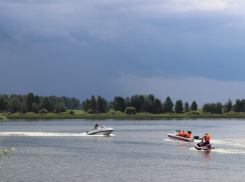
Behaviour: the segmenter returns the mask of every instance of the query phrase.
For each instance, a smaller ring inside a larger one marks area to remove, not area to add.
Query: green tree
[[[97,100],[97,111],[100,113],[105,113],[109,111],[107,110],[109,110],[107,106],[106,101],[105,99],[98,95]]]
[[[26,102],[22,102],[21,107],[21,111],[22,113],[26,113],[27,111],[27,109]]]
[[[9,112],[14,113],[17,111],[21,111],[21,105],[20,101],[16,98],[14,98],[9,102],[7,107]]]
[[[227,103],[225,103],[224,108],[224,112],[226,113],[231,111],[232,109],[232,101],[229,99]]]
[[[71,108],[69,109],[78,109],[80,102],[80,100],[73,97],[70,99],[71,103]]]
[[[34,101],[34,94],[32,93],[28,93],[26,99],[27,112],[32,112],[32,105]]]
[[[184,108],[185,110],[185,112],[189,112],[189,106],[188,102],[185,102]]]
[[[181,113],[182,112],[184,108],[183,107],[183,103],[181,99],[179,100],[177,100],[175,104],[175,112],[177,113]]]
[[[90,100],[88,99],[85,100],[87,101],[83,101],[82,104],[82,108],[86,113],[89,109],[90,105]]]
[[[5,111],[7,107],[8,102],[3,95],[1,95],[0,100],[0,111]]]
[[[218,114],[222,114],[222,103],[221,102],[217,102],[216,105],[216,113]]]
[[[41,109],[39,112],[39,114],[48,114],[48,113],[47,109]]]
[[[69,98],[65,97],[67,96],[62,96],[61,99],[63,103],[64,103],[67,108],[70,108],[70,102]]]
[[[15,94],[11,94],[9,98],[11,100],[15,98],[19,99],[17,98],[19,97]]]
[[[131,105],[131,98],[127,97],[126,98],[125,100],[124,98],[125,108],[127,107],[130,107]],[[113,109],[113,100],[111,103]]]
[[[163,104],[163,112],[167,113],[172,112],[174,111],[172,110],[174,105],[173,104],[173,103],[170,97],[168,96]]]
[[[56,112],[58,113],[62,112],[66,112],[67,109],[66,108],[64,103],[62,101],[60,104],[59,102],[56,106]]]
[[[205,103],[202,108],[203,112],[203,113],[210,112],[212,111],[211,106],[209,103]]]
[[[32,112],[37,113],[39,113],[39,107],[37,103],[35,102],[33,102],[32,107]]]
[[[135,111],[138,112],[138,113],[143,111],[143,107],[145,104],[145,97],[142,95],[133,95],[130,100],[130,103],[125,105],[127,106],[126,107],[132,106],[133,107],[137,110]]]
[[[125,110],[125,102],[124,98],[120,97],[122,96],[116,96],[118,97],[114,97],[113,106],[113,107],[115,111],[119,111],[124,112]]]
[[[97,108],[97,106],[96,99],[94,95],[92,95],[91,98],[90,105],[90,109],[94,111],[92,112],[95,112]]]
[[[240,100],[238,99],[237,99],[233,107],[234,112],[240,112],[242,107],[242,104]]]
[[[4,95],[5,100],[9,100],[9,95],[5,94],[2,94],[3,97]]]
[[[49,112],[54,112],[55,108],[54,104],[53,103],[52,101],[49,108]]]
[[[51,102],[55,103],[53,104],[57,106],[57,104],[62,102],[61,98],[56,97],[58,96],[51,95],[50,97],[49,95],[50,102]]]
[[[17,95],[17,99],[22,103],[25,101],[26,97],[26,95],[19,95],[21,94]]]
[[[34,95],[33,103],[34,101],[37,105],[38,107],[40,103],[40,99],[38,95],[36,95],[35,97]]]
[[[131,114],[135,115],[136,113],[136,109],[133,107],[126,107],[125,109],[125,113],[131,115]]]
[[[154,111],[153,112],[154,114],[158,114],[162,113],[162,107],[161,100],[160,100],[157,98],[156,98],[153,105],[154,105]]]
[[[197,103],[195,102],[197,101],[193,101],[191,105],[191,109],[192,111],[196,111],[198,107]]]
[[[97,111],[100,113],[105,113],[104,105],[102,97],[99,95],[97,97]]]
[[[149,95],[145,97],[145,112],[154,113],[154,111],[155,107],[154,109],[155,96],[151,94],[149,94]]]
[[[105,110],[106,113],[109,112],[110,108],[109,110],[109,102],[104,98],[102,98],[103,102],[103,103]]]
[[[219,102],[215,103],[217,104],[213,103],[208,103],[204,104],[202,109],[204,113],[207,112],[211,112],[213,114],[222,114],[222,104]]]
[[[243,98],[241,101],[241,112],[245,112],[245,100]]]
[[[50,101],[49,97],[46,96],[46,98],[45,96],[42,104],[40,108],[43,109],[45,109],[49,112],[53,112],[54,110],[54,104]]]

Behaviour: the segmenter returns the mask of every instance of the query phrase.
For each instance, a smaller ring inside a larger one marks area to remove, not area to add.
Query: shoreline
[[[60,115],[58,114],[19,114],[10,114],[10,115],[2,113],[1,115],[6,117],[8,119],[137,119],[141,120],[148,119],[189,119],[187,118],[193,119],[214,118],[224,119],[227,118],[233,119],[240,118],[244,118],[245,120],[245,114],[234,114],[230,115],[226,114],[203,114],[197,115],[177,114],[142,114],[130,115],[122,114],[118,115],[98,114],[73,114],[75,115],[65,114]]]

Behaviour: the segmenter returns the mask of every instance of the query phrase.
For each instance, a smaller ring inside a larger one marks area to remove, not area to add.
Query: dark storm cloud
[[[0,47],[1,73],[7,76],[0,78],[0,84],[5,86],[1,89],[1,93],[8,93],[24,94],[31,92],[41,95],[64,95],[77,97],[82,100],[89,97],[93,94],[103,96],[110,100],[124,89],[126,95],[131,94],[135,87],[142,88],[142,85],[133,84],[132,87],[123,88],[121,82],[125,75],[133,75],[132,79],[136,78],[144,80],[148,78],[178,79],[195,78],[206,78],[211,80],[232,81],[244,81],[243,70],[245,64],[243,60],[245,43],[243,36],[245,28],[243,11],[244,3],[239,1],[206,0],[200,1],[188,0],[184,1],[180,0],[162,1],[158,0],[148,1],[141,0],[129,1],[114,1],[108,0],[98,1],[94,0],[90,1],[78,0],[67,1],[63,0],[37,1],[25,0],[15,1],[1,0],[0,5]],[[172,87],[170,82],[166,82],[170,88]]]

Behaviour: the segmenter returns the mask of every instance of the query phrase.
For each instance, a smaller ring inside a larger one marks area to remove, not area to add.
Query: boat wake
[[[183,142],[179,140],[168,139],[164,139],[165,141],[176,142]]]
[[[213,150],[212,151],[220,153],[228,153],[241,154],[245,154],[245,139],[213,139],[211,142],[213,147],[218,147]],[[195,150],[195,148],[193,147],[189,149],[191,149]],[[221,147],[221,148],[219,147],[220,145]],[[227,145],[227,149],[226,147]],[[231,147],[228,147],[229,146]]]
[[[216,149],[211,151],[213,151],[221,153],[232,153],[241,154],[245,154],[245,150],[233,149],[229,149],[220,148]]]
[[[215,139],[217,140],[212,140],[211,143],[214,144],[230,145],[234,146],[245,147],[245,139]]]
[[[229,149],[219,148],[217,149],[218,148],[214,149],[213,148],[212,152],[223,153],[228,153],[241,154],[245,154],[245,150],[233,149]],[[197,150],[193,147],[192,147],[189,149],[194,150],[198,152],[211,152],[209,151]]]
[[[87,135],[86,132],[82,133],[57,133],[41,132],[0,132],[0,136],[83,136],[90,137],[95,135],[93,135]],[[97,136],[105,136],[103,135],[96,135]],[[110,136],[115,136],[112,134],[110,134]]]

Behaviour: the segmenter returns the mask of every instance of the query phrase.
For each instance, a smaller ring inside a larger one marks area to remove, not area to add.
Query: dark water
[[[3,138],[0,150],[11,147],[15,147],[18,152],[10,152],[10,159],[4,156],[2,161],[0,161],[0,181],[12,182],[19,181],[27,182],[32,181],[57,181],[61,182],[69,181],[78,182],[83,181],[94,182],[115,181],[119,182],[132,181],[205,181],[243,181],[245,177],[244,169],[245,153],[245,135],[244,128],[245,120],[239,119],[190,119],[180,120],[173,119],[171,120],[8,120],[4,123],[0,122],[0,134]],[[173,133],[176,129],[185,130],[191,130],[194,135],[203,136],[207,131],[211,137],[211,144],[218,149],[210,152],[196,151],[193,147],[193,143],[180,142],[169,140],[166,133]],[[97,136],[86,136],[84,132],[91,129],[95,123],[108,126],[115,129],[112,136],[108,137]]]

